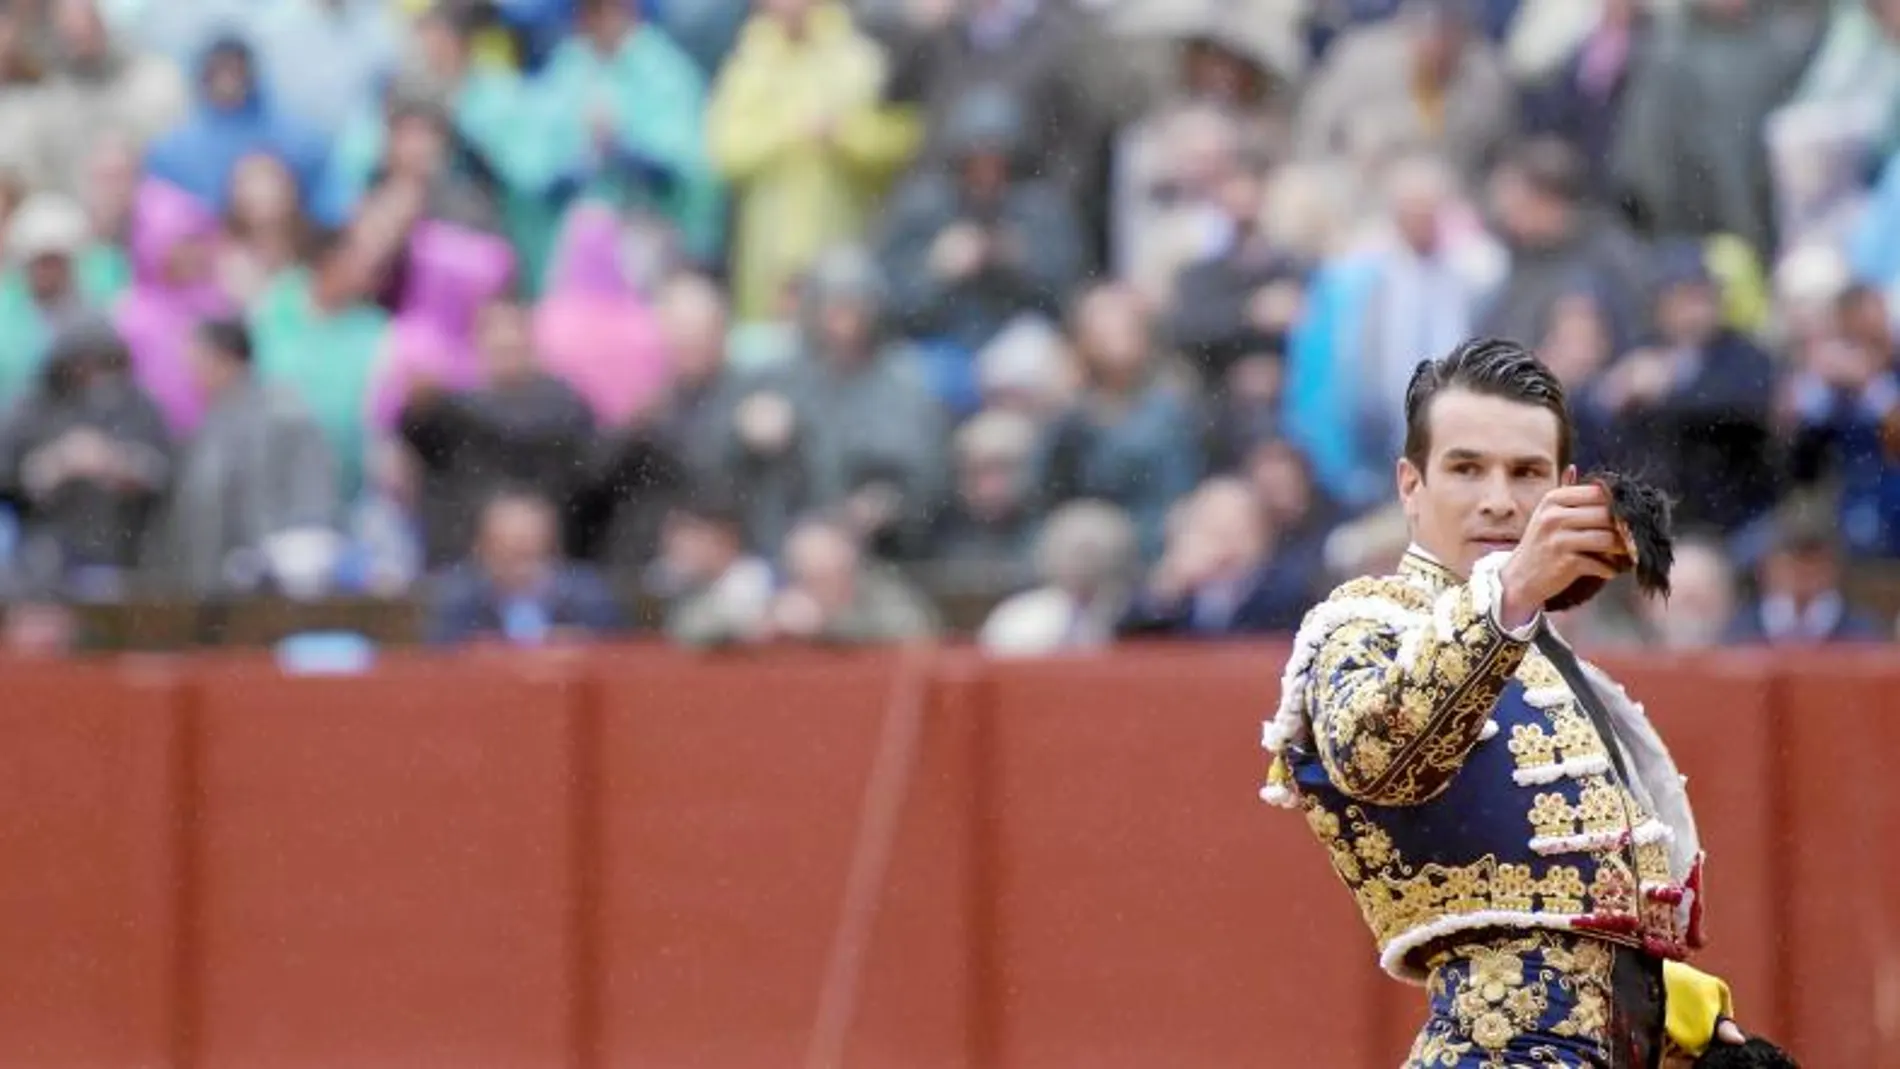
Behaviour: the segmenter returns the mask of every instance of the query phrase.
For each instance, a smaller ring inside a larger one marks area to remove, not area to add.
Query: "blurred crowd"
[[[1406,544],[1391,485],[1411,367],[1477,333],[1529,342],[1567,383],[1586,464],[1638,472],[1675,494],[1685,538],[1667,604],[1603,597],[1570,624],[1586,642],[1674,646],[1894,638],[1895,620],[1864,608],[1845,576],[1900,551],[1900,0],[91,0],[8,0],[0,8],[0,560],[16,619],[39,622],[48,606],[144,598],[423,596],[432,640],[534,643],[623,629],[631,596],[665,599],[668,633],[689,644],[898,641],[939,631],[943,590],[993,592],[983,644],[1026,655],[1147,635],[1218,637],[1290,630],[1336,580],[1391,565]]]

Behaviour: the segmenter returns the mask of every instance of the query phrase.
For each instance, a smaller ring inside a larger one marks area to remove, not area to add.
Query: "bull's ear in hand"
[[[1674,533],[1671,501],[1662,490],[1631,477],[1610,473],[1595,473],[1590,478],[1607,488],[1611,496],[1611,510],[1621,526],[1633,558],[1631,563],[1639,590],[1646,595],[1666,597],[1670,594],[1670,576],[1674,561]]]
[[[1602,485],[1610,496],[1610,509],[1622,536],[1622,551],[1606,560],[1620,573],[1634,572],[1639,591],[1646,595],[1667,597],[1674,554],[1671,500],[1662,491],[1632,477],[1609,471],[1594,471],[1579,481]],[[1606,584],[1604,579],[1589,576],[1578,580],[1544,604],[1547,611],[1561,612],[1583,605],[1600,593]]]

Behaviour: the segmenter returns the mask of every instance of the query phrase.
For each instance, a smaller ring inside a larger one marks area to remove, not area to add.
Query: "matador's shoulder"
[[[1415,613],[1429,611],[1433,603],[1433,591],[1408,576],[1395,574],[1359,577],[1340,584],[1313,611],[1312,616],[1351,618],[1362,613],[1368,615],[1375,614],[1379,606],[1389,606]]]
[[[1278,714],[1279,730],[1269,729],[1269,749],[1278,750],[1278,743],[1296,732],[1309,675],[1321,651],[1335,636],[1375,632],[1387,635],[1396,643],[1399,634],[1429,621],[1433,605],[1432,591],[1401,574],[1358,577],[1339,585],[1326,598],[1308,611],[1297,631],[1282,678],[1282,698]]]

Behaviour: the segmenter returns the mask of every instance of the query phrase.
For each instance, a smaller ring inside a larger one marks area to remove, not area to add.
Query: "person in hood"
[[[103,316],[77,320],[56,337],[38,387],[9,417],[0,434],[0,486],[23,515],[21,567],[30,586],[94,597],[117,596],[171,479],[172,447],[163,418],[154,402],[135,382],[126,345]]]
[[[133,368],[141,386],[155,398],[175,434],[186,437],[195,431],[204,413],[206,401],[187,354],[187,338],[198,321],[230,313],[235,305],[216,273],[221,223],[202,201],[163,181],[148,178],[141,184],[135,205],[131,246],[134,278],[112,308],[115,324],[131,350]]]
[[[735,304],[740,318],[750,323],[768,317],[785,285],[828,245],[861,239],[870,209],[919,143],[920,128],[908,111],[883,105],[887,62],[880,48],[857,28],[849,8],[832,0],[774,0],[759,5],[734,55],[715,84],[707,120],[711,161],[735,188],[740,206],[733,262]]]
[[[950,164],[917,173],[896,191],[887,213],[879,255],[890,285],[891,312],[901,329],[914,336],[945,341],[966,354],[976,352],[1015,316],[1029,312],[1055,318],[1090,266],[1081,222],[1066,190],[1024,168],[1028,134],[1024,110],[1014,94],[998,85],[973,89],[951,114],[945,136],[951,143]]]
[[[725,214],[723,191],[709,163],[703,120],[707,93],[705,80],[696,64],[668,35],[627,0],[575,0],[575,34],[553,51],[535,83],[543,121],[564,176],[564,184],[579,193],[653,216],[678,231],[684,248],[699,262],[710,263],[720,255]]]
[[[241,159],[256,152],[281,158],[297,178],[300,191],[307,196],[315,186],[324,157],[324,145],[307,125],[271,104],[261,88],[253,48],[242,38],[224,35],[210,45],[199,68],[199,102],[185,121],[152,145],[145,160],[148,175],[165,181],[221,211],[229,191],[231,174]]]

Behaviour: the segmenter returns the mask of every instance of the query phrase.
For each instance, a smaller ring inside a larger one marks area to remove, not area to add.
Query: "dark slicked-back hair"
[[[1545,408],[1557,416],[1559,438],[1556,457],[1560,469],[1569,465],[1572,454],[1572,428],[1562,384],[1527,348],[1514,342],[1485,338],[1464,342],[1443,357],[1420,362],[1409,381],[1405,402],[1406,435],[1403,455],[1423,474],[1426,470],[1431,448],[1429,416],[1433,400],[1447,391],[1459,390]]]

